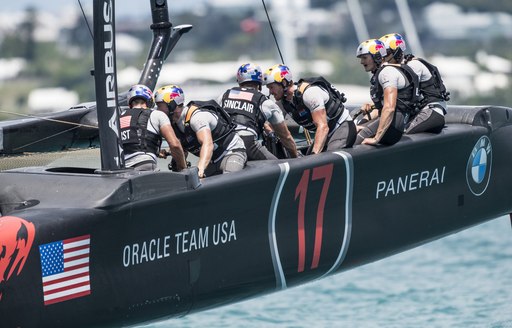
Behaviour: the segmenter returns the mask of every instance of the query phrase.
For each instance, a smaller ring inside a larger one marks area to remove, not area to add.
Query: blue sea
[[[389,327],[473,327],[512,328],[512,230],[509,217],[505,216],[386,259],[301,286],[239,303],[175,319],[139,326],[148,328],[177,327]]]

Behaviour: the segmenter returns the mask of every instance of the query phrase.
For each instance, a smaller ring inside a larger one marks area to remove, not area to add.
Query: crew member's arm
[[[204,128],[196,132],[196,136],[201,146],[198,164],[197,163],[199,177],[202,178],[204,177],[204,172],[206,168],[209,164],[211,160],[213,153],[214,146],[211,131],[209,128]]]
[[[389,127],[391,125],[393,118],[396,105],[398,90],[396,87],[388,87],[384,89],[384,96],[383,107],[381,113],[378,129],[375,136],[371,138],[365,138],[362,143],[363,144],[374,145],[378,144]]]
[[[313,122],[316,126],[315,137],[313,145],[312,154],[317,154],[321,153],[325,146],[329,130],[327,121],[327,117],[325,108],[321,108],[316,110],[311,113],[312,115]]]
[[[361,113],[365,115],[367,117],[368,121],[372,120],[378,117],[378,111],[375,111],[376,108],[374,103],[366,103],[362,105],[360,109]]]
[[[180,171],[186,168],[186,162],[184,152],[181,144],[179,140],[176,136],[172,127],[170,124],[166,124],[160,127],[161,135],[164,137],[168,144],[172,158],[176,161],[178,171]]]
[[[304,91],[303,98],[304,105],[308,108],[311,113],[313,122],[316,127],[315,136],[311,153],[314,154],[318,154],[322,152],[326,144],[329,131],[329,129],[325,104],[328,103],[330,97],[328,92],[321,87],[313,85]]]
[[[364,103],[360,108],[354,115],[353,113],[353,118],[357,125],[356,126],[356,130],[358,134],[365,126],[366,125],[363,125],[357,124],[364,120],[364,123],[367,123],[372,120],[372,116],[371,114],[374,107],[373,103]],[[360,115],[364,116],[365,121],[363,118],[359,119],[358,118]]]
[[[285,148],[288,150],[292,158],[297,158],[297,151],[296,144],[284,121],[278,124],[273,124],[272,126],[275,132],[280,139]]]
[[[267,120],[264,124],[264,130],[268,133],[275,131],[275,132],[280,139],[282,143],[289,153],[292,158],[297,158],[297,151],[295,142],[293,138],[286,125],[283,113],[280,107],[274,102],[268,99],[261,104],[261,110],[265,116]]]
[[[265,121],[264,126],[263,128],[266,133],[269,134],[274,131],[271,125],[269,124],[271,123],[266,122]]]

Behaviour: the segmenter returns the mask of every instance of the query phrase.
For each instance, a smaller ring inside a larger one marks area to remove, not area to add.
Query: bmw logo
[[[486,136],[482,136],[476,143],[467,162],[466,177],[469,188],[474,195],[479,196],[483,194],[487,188],[490,180],[492,164],[492,148],[490,139]]]

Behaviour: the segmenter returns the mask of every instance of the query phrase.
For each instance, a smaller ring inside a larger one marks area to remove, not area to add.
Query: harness
[[[222,97],[222,107],[232,118],[234,122],[256,132],[259,136],[263,128],[266,119],[260,108],[262,103],[268,98],[260,92],[252,89],[239,87],[234,87],[234,88],[227,90]]]
[[[334,129],[338,120],[345,109],[343,104],[346,100],[343,94],[324,78],[320,76],[321,77],[315,77],[303,79],[300,79],[297,84],[297,88],[294,93],[292,102],[284,100],[282,101],[283,107],[287,113],[289,113],[295,121],[306,129],[312,131],[316,131],[316,126],[313,121],[311,111],[304,105],[303,96],[304,92],[311,86],[320,86],[329,93],[329,100],[325,105],[326,113],[329,129],[330,131]]]
[[[161,136],[150,131],[148,131],[147,126],[152,111],[148,109],[130,108],[125,111],[120,117],[121,121],[129,119],[129,125],[125,125],[121,124],[121,141],[124,151],[128,154],[138,152],[149,152],[157,155],[159,151],[162,140]]]
[[[371,78],[371,86],[370,91],[372,100],[380,113],[383,107],[383,100],[384,90],[378,81],[378,77],[382,70],[383,69],[388,66],[393,66],[405,77],[407,84],[405,88],[399,89],[398,88],[397,95],[396,109],[404,113],[412,116],[417,114],[421,108],[421,97],[419,83],[419,78],[409,66],[404,64],[391,64],[387,63],[381,66]]]
[[[226,150],[236,134],[234,131],[236,125],[228,114],[214,101],[210,100],[211,101],[191,101],[188,105],[188,110],[184,120],[185,132],[181,132],[177,127],[175,123],[173,123],[175,132],[183,147],[188,151],[197,156],[200,154],[201,145],[198,140],[195,133],[190,125],[190,122],[194,114],[202,111],[206,111],[211,113],[219,119],[216,126],[211,132],[214,145],[214,149],[212,158],[217,159],[221,157]]]
[[[447,101],[451,98],[449,97],[450,93],[447,90],[442,79],[438,68],[425,60],[421,58],[417,58],[410,54],[405,57],[405,64],[412,60],[419,60],[422,64],[426,66],[432,76],[432,78],[426,81],[420,83],[420,90],[424,97],[422,103],[422,107],[428,104],[434,102],[438,102]]]

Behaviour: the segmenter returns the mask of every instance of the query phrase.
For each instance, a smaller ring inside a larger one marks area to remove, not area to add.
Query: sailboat
[[[195,167],[179,172],[137,172],[123,168],[122,148],[119,142],[118,106],[122,98],[117,95],[115,57],[115,3],[111,0],[94,0],[94,26],[96,103],[76,110],[83,114],[96,107],[101,155],[101,167],[96,169],[75,167],[26,167],[0,171],[0,322],[3,327],[61,327],[127,325],[181,316],[283,290],[385,258],[512,212],[512,176],[509,172],[512,162],[512,108],[496,106],[449,106],[446,127],[439,135],[425,133],[405,136],[399,143],[389,147],[358,146],[354,148],[295,159],[249,162],[244,171],[199,180]],[[151,72],[172,45],[172,26],[169,22],[167,0],[150,0],[154,30],[158,32],[151,51],[155,64],[149,61],[144,69]],[[149,75],[145,83],[153,87],[157,76]]]

